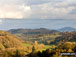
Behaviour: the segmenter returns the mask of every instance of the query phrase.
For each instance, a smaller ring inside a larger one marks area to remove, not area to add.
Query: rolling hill
[[[26,34],[50,34],[55,32],[59,32],[55,30],[44,29],[46,28],[42,28],[38,29],[12,29],[7,31],[13,34],[17,34],[18,33],[23,34],[21,33]]]
[[[63,27],[65,28],[58,29],[58,31],[63,32],[69,32],[76,31],[76,28],[70,27]]]
[[[38,43],[45,43],[45,41],[49,40],[53,40],[57,37],[61,35],[59,35],[60,32],[56,30],[50,30],[45,28],[42,28],[38,29],[12,29],[8,31],[10,33],[18,36],[22,39],[26,41],[35,42],[33,41],[38,41]]]

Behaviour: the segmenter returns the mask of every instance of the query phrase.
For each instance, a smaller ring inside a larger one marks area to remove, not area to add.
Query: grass
[[[32,45],[28,43],[24,43],[22,44],[26,47],[30,46]]]
[[[41,49],[37,50],[41,52],[46,50],[47,49],[51,49],[51,45],[45,45],[45,47]]]
[[[47,49],[51,49],[51,46],[53,45],[45,45],[44,48],[38,50],[38,51],[42,51]],[[28,47],[32,46],[32,45],[28,43],[24,43],[22,44],[26,47]]]

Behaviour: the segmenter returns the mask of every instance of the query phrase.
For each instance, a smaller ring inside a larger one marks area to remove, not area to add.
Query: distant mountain
[[[65,32],[69,32],[76,31],[76,28],[70,27],[63,27],[65,28],[58,29],[58,31]]]
[[[20,34],[18,33],[23,34],[50,34],[56,32],[60,32],[56,30],[51,30],[43,28],[39,28],[41,29],[12,29],[7,31],[13,34],[18,34],[16,33]]]

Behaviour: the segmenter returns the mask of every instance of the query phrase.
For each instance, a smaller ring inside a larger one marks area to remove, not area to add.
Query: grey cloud
[[[24,19],[28,18],[32,18],[30,19],[34,18],[37,19],[35,18],[39,19],[37,18],[42,19],[68,19],[74,17],[74,20],[76,18],[74,14],[73,15],[71,14],[76,12],[75,11],[74,9],[76,8],[75,3],[76,1],[74,0],[0,0],[0,17],[3,17],[3,19],[5,15],[8,19],[8,17],[12,18],[10,17],[15,18],[19,16],[21,18],[26,18]],[[68,16],[70,17],[67,17]]]
[[[76,8],[72,10],[69,14],[76,14]]]

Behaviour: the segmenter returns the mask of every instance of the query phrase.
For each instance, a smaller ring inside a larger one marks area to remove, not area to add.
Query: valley
[[[62,52],[61,49],[62,51],[63,49],[63,53],[65,48],[65,52],[70,49],[72,51],[70,52],[75,52],[75,47],[76,37],[76,32],[74,31],[71,32],[67,31],[69,32],[65,31],[67,32],[62,32],[55,30],[51,30],[43,28],[39,28],[41,29],[32,29],[34,30],[30,29],[18,29],[8,30],[7,32],[5,31],[0,31],[0,53],[2,57],[6,56],[7,57],[9,56],[12,57],[14,56],[15,57],[19,56],[17,57],[28,57],[26,56],[31,57],[36,57],[41,55],[38,55],[38,53],[43,55],[43,52],[45,52],[49,51],[47,52],[51,51],[49,52],[53,55],[50,55],[48,52],[49,56],[53,57],[54,55],[54,57],[57,56],[59,57],[58,53],[59,54],[61,52]],[[73,44],[74,42],[74,47],[71,49],[70,45]],[[60,51],[57,51],[57,55],[56,53],[56,49],[57,50],[60,50]],[[54,52],[55,54],[51,53]],[[73,48],[74,50],[72,50]]]

